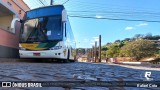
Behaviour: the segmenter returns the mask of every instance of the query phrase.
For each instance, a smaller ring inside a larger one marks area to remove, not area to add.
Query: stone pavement
[[[54,63],[34,62],[1,62],[0,65],[0,80],[3,81],[74,81],[79,80],[98,81],[140,81],[145,80],[145,79],[144,75],[146,71],[151,71],[153,80],[156,81],[160,80],[160,70],[154,70],[143,68],[135,69],[135,68],[119,66],[119,65],[106,64],[100,63],[102,64],[92,63],[82,63],[78,62],[72,63]],[[38,89],[45,90],[92,90],[160,90],[160,88],[145,88],[125,87],[77,87],[68,89],[63,87],[47,87],[45,88],[0,88],[0,89],[5,90],[40,90]]]

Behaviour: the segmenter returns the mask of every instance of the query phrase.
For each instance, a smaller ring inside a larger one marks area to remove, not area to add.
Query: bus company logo
[[[151,72],[145,72],[145,75],[144,76],[147,81],[150,81],[154,79],[152,78],[151,77]]]
[[[2,82],[2,87],[11,87],[11,82]]]
[[[154,79],[150,76],[152,76],[152,73],[149,71],[147,71],[142,74],[140,74],[140,78],[144,81],[152,81]]]

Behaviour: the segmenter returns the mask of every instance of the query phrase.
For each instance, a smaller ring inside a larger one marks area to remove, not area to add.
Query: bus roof
[[[63,8],[64,10],[64,6],[62,5],[54,5],[50,6],[42,7],[34,9],[33,9],[29,11],[26,12],[25,20],[26,19],[31,19],[39,17],[47,16],[56,15],[61,15],[62,13]]]

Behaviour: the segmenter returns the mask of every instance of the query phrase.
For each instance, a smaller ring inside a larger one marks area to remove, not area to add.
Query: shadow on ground
[[[24,59],[10,58],[0,58],[0,63],[11,62],[9,63],[15,62],[19,63],[18,62],[33,63],[64,63],[62,59],[49,59],[43,58],[45,59],[37,58],[39,59],[32,58],[28,59]],[[72,61],[68,62],[71,63],[71,62]]]

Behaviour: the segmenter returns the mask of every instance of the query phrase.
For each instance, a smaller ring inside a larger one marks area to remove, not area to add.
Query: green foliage
[[[107,46],[102,46],[102,51],[104,51],[108,50]]]
[[[110,44],[112,45],[108,46],[108,50],[106,51],[107,57],[112,58],[113,57],[117,57],[119,55],[120,49],[119,45],[117,44]]]
[[[157,52],[158,52],[156,47],[153,41],[148,41],[151,40],[158,40],[160,39],[160,35],[154,35],[153,37],[152,33],[149,33],[145,34],[135,34],[134,37],[130,38],[126,38],[123,40],[115,40],[115,42],[111,43],[107,43],[106,45],[102,46],[102,51],[103,51],[102,57],[105,57],[106,56],[110,58],[113,57],[121,56],[134,57],[138,59],[136,60],[142,59],[140,58],[146,57],[153,56],[153,55],[157,57],[160,57],[160,53],[158,55]],[[105,50],[106,53],[104,53]],[[158,50],[160,51],[160,49]],[[143,39],[145,40],[142,40]]]
[[[135,40],[137,41],[133,41],[128,43],[124,46],[121,48],[120,52],[120,56],[134,57],[138,60],[142,58],[151,56],[155,55],[158,51],[158,50],[154,43],[150,41],[146,40]]]
[[[160,48],[157,49],[159,49],[157,54],[154,55],[158,58],[160,58]]]
[[[160,58],[160,54],[156,54],[154,55],[158,58]]]
[[[139,39],[137,38],[142,38],[143,36],[143,34],[135,34],[134,38]]]
[[[156,35],[154,36],[150,35],[146,35],[144,38],[144,39],[151,40],[159,40],[160,39],[160,35]]]
[[[107,52],[103,51],[101,53],[101,58],[104,59],[106,58],[106,53]]]
[[[77,53],[85,54],[85,49],[83,48],[77,48]]]

